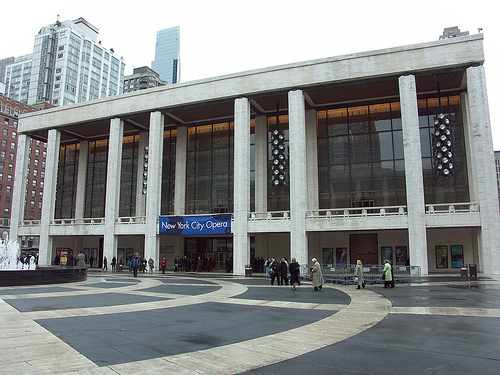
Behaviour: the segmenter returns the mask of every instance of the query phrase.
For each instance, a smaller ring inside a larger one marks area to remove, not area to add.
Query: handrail
[[[308,210],[306,214],[308,219],[327,218],[349,217],[372,216],[377,216],[381,217],[388,216],[397,216],[406,215],[407,211],[406,206],[385,206],[381,207],[345,208],[331,209]]]
[[[250,221],[265,220],[289,220],[290,218],[290,211],[270,211],[266,212],[253,212],[249,213],[249,217],[248,217]]]
[[[471,202],[467,203],[457,203],[435,204],[430,204],[426,205],[426,214],[442,214],[447,213],[445,214],[464,213],[474,213],[480,211],[479,204]]]

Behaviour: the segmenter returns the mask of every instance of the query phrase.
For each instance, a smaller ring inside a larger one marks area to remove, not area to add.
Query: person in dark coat
[[[69,250],[66,257],[67,261],[66,262],[66,267],[73,267],[75,265],[74,260],[73,254],[71,250]]]
[[[280,275],[281,285],[288,285],[288,265],[285,259],[286,258],[282,258],[280,264]]]
[[[277,284],[280,285],[281,285],[281,280],[280,276],[281,268],[280,263],[277,262],[276,259],[273,258],[271,261],[270,266],[270,271],[269,271],[271,278],[271,285],[274,285],[275,278],[277,280]]]
[[[298,284],[299,283],[300,267],[295,258],[291,258],[291,263],[289,264],[290,278],[290,283],[292,286],[292,290],[296,290],[296,284]]]
[[[131,261],[130,264],[131,269],[132,267],[134,277],[137,277],[139,268],[141,266],[142,262],[142,261],[139,257],[138,253],[136,253],[134,257]]]
[[[115,272],[116,270],[116,258],[117,257],[113,256],[111,264],[112,268],[112,272]]]

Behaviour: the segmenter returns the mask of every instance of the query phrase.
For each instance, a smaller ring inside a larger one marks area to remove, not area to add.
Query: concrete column
[[[290,203],[290,216],[291,222],[290,245],[291,251],[290,258],[295,257],[300,264],[308,264],[308,245],[306,231],[307,189],[306,147],[306,121],[304,96],[302,90],[293,90],[288,93],[289,117],[289,145],[290,153],[289,157]]]
[[[268,164],[268,137],[267,116],[258,116],[255,120],[255,212],[267,212],[267,182],[268,176],[267,172]]]
[[[317,141],[317,131],[316,110],[307,110],[306,113],[305,123],[306,129],[306,146],[307,152],[306,156],[307,174],[308,187],[307,194],[307,209],[311,210],[315,210],[319,209],[319,193],[318,164]]]
[[[39,265],[50,265],[52,256],[52,239],[50,236],[50,225],[54,219],[58,168],[58,164],[61,133],[55,129],[51,129],[48,133],[46,165],[44,183],[44,193],[42,201],[42,209],[40,230]]]
[[[428,274],[427,240],[426,234],[424,189],[423,180],[421,151],[416,84],[414,75],[408,75],[399,77],[399,84],[401,107],[405,171],[408,220],[409,252],[411,266],[420,266],[422,274]]]
[[[107,257],[109,263],[113,256],[116,255],[117,247],[117,238],[115,235],[115,227],[116,221],[119,216],[120,184],[121,180],[121,171],[122,157],[123,139],[124,121],[118,118],[115,118],[110,120],[110,130],[108,150],[107,171],[106,189],[105,210],[105,231],[103,247],[103,256]]]
[[[234,274],[244,275],[245,271],[245,265],[250,263],[250,240],[248,234],[248,216],[250,209],[250,105],[247,98],[240,98],[235,100],[234,127],[234,217],[232,229],[233,237],[233,270]]]
[[[499,206],[491,127],[484,66],[468,67],[466,76],[467,90],[467,125],[466,130],[470,144],[469,165],[474,169],[473,180],[469,182],[474,188],[470,190],[475,192],[475,196],[471,196],[471,200],[479,202],[481,221],[481,228],[478,236],[479,244],[479,270],[487,274],[499,274],[500,252],[498,245],[500,228],[499,221]]]
[[[13,191],[16,193],[12,195],[11,217],[10,226],[9,239],[18,241],[19,246],[21,243],[21,239],[18,234],[19,232],[19,226],[24,218],[25,197],[26,185],[26,179],[28,166],[30,138],[23,134],[18,134],[17,147],[16,164],[14,176],[14,182]]]
[[[145,216],[146,210],[146,196],[143,192],[143,183],[144,161],[145,147],[149,145],[149,132],[141,132],[139,136],[138,155],[137,175],[136,194],[136,212],[135,216]]]
[[[75,213],[75,218],[84,218],[85,214],[85,201],[86,195],[87,173],[88,162],[89,152],[89,141],[81,141],[80,144],[78,165],[77,186],[76,196]]]
[[[163,149],[164,115],[160,112],[152,112],[150,116],[148,174],[147,182],[146,205],[146,219],[145,248],[144,250],[146,259],[153,258],[155,262],[155,269],[158,270],[159,254],[159,247],[160,243],[158,234],[158,219],[160,214],[161,202],[161,185],[162,173]]]
[[[174,186],[175,190],[174,197],[174,214],[178,216],[182,216],[186,213],[185,209],[186,203],[186,187],[187,165],[188,137],[188,127],[178,127],[177,130],[176,151],[175,180]]]

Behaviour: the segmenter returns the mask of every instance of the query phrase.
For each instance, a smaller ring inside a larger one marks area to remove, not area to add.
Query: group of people
[[[287,260],[284,256],[279,262],[276,258],[270,258],[265,262],[266,276],[271,279],[271,285],[273,285],[276,280],[277,285],[292,285],[292,290],[296,290],[297,286],[300,285],[300,265],[293,256],[289,264]],[[313,257],[312,261],[313,265],[311,271],[310,279],[312,282],[314,290],[317,291],[321,290],[324,282],[322,272],[321,266],[317,259]],[[290,279],[288,276],[289,273]]]
[[[384,288],[395,288],[394,273],[393,268],[390,261],[386,259],[384,262],[384,267],[382,273],[382,278],[384,281]],[[357,279],[357,289],[365,288],[365,282],[363,272],[363,265],[361,260],[357,260],[357,263],[354,271],[354,275]]]
[[[197,272],[210,272],[212,268],[212,262],[211,258],[203,257],[199,256],[198,258],[193,260],[184,255],[181,259],[177,254],[174,259],[174,272],[179,272],[183,271],[186,272],[192,271]]]
[[[129,270],[133,271],[133,276],[136,277],[138,276],[138,272],[141,271],[144,273],[148,270],[149,274],[154,274],[155,262],[151,256],[148,260],[144,256],[141,260],[137,252],[132,259],[129,264]],[[160,267],[163,273],[165,273],[167,265],[167,260],[164,256],[160,262]],[[116,262],[116,258],[114,256],[112,264],[114,270],[113,262]]]
[[[24,254],[19,257],[18,262],[20,262],[22,264],[22,268],[25,269],[34,269],[36,268],[37,260],[35,256],[34,255]]]

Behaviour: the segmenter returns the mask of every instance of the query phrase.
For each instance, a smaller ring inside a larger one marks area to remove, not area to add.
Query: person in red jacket
[[[167,262],[166,257],[163,257],[161,261],[161,269],[163,274],[165,273],[166,269]]]

